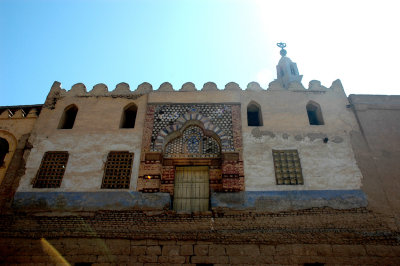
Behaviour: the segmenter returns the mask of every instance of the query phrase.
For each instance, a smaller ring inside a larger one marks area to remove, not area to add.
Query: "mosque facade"
[[[326,88],[318,80],[311,81],[308,88],[303,87],[297,65],[288,58],[283,46],[277,68],[277,77],[266,90],[253,81],[244,89],[234,82],[228,83],[223,90],[210,81],[199,90],[192,82],[185,83],[180,90],[174,90],[170,83],[164,83],[155,91],[150,83],[143,83],[133,92],[127,83],[119,83],[112,92],[103,84],[97,84],[90,91],[80,82],[67,91],[55,81],[43,105],[1,107],[0,120],[1,165],[0,169],[2,221],[0,262],[9,263],[68,263],[77,265],[118,264],[140,265],[163,264],[215,265],[258,264],[399,264],[399,216],[398,179],[400,100],[397,96],[346,95],[339,79]]]

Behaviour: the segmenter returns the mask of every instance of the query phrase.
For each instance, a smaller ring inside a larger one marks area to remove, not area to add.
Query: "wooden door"
[[[178,212],[184,212],[207,211],[209,203],[209,171],[207,166],[192,166],[188,167],[176,167],[175,179],[174,192],[174,201],[173,208]]]

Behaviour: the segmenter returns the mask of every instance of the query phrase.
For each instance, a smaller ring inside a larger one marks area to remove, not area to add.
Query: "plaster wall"
[[[99,94],[82,92],[78,93],[77,88],[83,85],[75,85],[69,93],[62,90],[54,109],[50,107],[43,108],[42,113],[35,126],[30,140],[33,146],[26,168],[26,173],[21,182],[18,192],[41,191],[99,191],[103,175],[105,162],[109,151],[118,150],[129,151],[135,153],[129,190],[136,190],[145,115],[147,103],[241,103],[241,111],[245,181],[246,191],[293,190],[319,190],[324,189],[341,190],[352,190],[361,188],[361,173],[358,169],[350,143],[350,132],[357,131],[358,127],[354,115],[347,106],[349,103],[339,82],[334,82],[331,88],[320,87],[307,90],[298,86],[288,90],[276,87],[266,90],[260,88],[243,90],[238,87],[229,87],[224,90],[216,90],[197,91],[191,87],[189,91],[144,91],[142,96],[137,92]],[[65,174],[60,188],[52,189],[33,189],[32,183],[39,168],[43,155],[47,151],[69,151],[69,159]],[[276,185],[272,156],[272,149],[298,149],[304,177],[304,185],[292,186]],[[123,107],[134,102],[138,108],[135,129],[119,129]],[[247,106],[251,101],[260,104],[263,120],[263,127],[247,127]],[[76,104],[79,109],[73,129],[57,129],[65,107]],[[315,126],[309,125],[306,106],[309,101],[317,102],[321,107],[325,125]],[[330,140],[326,143],[322,142],[325,137]],[[54,93],[50,92],[47,102]]]
[[[320,90],[265,90],[255,91],[247,90],[195,92],[154,92],[149,95],[149,103],[241,103],[241,111],[243,142],[243,155],[245,175],[245,186],[247,191],[280,190],[305,190],[336,189],[351,190],[360,188],[362,176],[355,160],[350,141],[350,132],[358,130],[357,122],[351,110],[347,107],[349,103],[343,91],[325,88]],[[272,154],[272,149],[298,149],[304,177],[304,185],[295,186],[285,185],[277,186],[276,184]],[[256,102],[261,106],[263,126],[259,127],[247,127],[247,105],[252,102]],[[309,125],[306,106],[309,101],[314,101],[321,106],[325,124],[319,126]],[[327,144],[322,141],[325,137],[329,139]]]
[[[318,91],[293,91],[283,90],[277,91],[245,92],[241,94],[242,124],[244,157],[245,183],[247,191],[278,190],[310,190],[331,189],[348,190],[360,188],[362,176],[355,160],[350,141],[350,132],[358,130],[357,122],[351,110],[345,106],[349,104],[344,92],[327,89]],[[304,180],[304,185],[276,185],[272,149],[298,149]],[[252,102],[258,103],[261,107],[263,126],[257,127],[247,127],[247,105]],[[320,104],[325,125],[309,125],[306,106],[310,100]],[[325,137],[329,139],[327,143],[322,142]]]
[[[137,181],[145,108],[147,96],[145,95],[134,100],[121,97],[64,97],[59,99],[54,109],[44,107],[32,133],[30,140],[33,146],[26,167],[26,171],[21,181],[18,191],[84,191],[88,192],[100,190],[107,156],[110,151],[127,151],[135,153],[129,190],[135,190]],[[48,151],[69,151],[69,157],[65,173],[60,188],[33,188],[32,185],[44,154]],[[79,108],[73,129],[57,129],[65,107],[74,104]],[[124,107],[134,102],[138,107],[135,128],[119,128]]]

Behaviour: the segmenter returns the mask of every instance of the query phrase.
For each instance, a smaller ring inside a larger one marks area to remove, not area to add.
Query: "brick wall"
[[[358,265],[400,265],[400,250],[399,246],[375,245],[342,245],[320,244],[295,244],[281,245],[247,244],[228,245],[199,241],[151,240],[104,239],[94,238],[87,239],[77,238],[66,238],[64,239],[33,239],[29,240],[17,239],[1,239],[0,244],[2,248],[0,252],[0,262],[7,263],[15,263],[37,265],[41,263],[62,265],[63,262],[73,263],[93,263],[93,265],[109,265],[109,263],[116,265],[182,265],[195,265],[201,263],[207,263],[216,265],[271,264],[301,265],[305,263],[316,263]]]
[[[0,215],[0,263],[60,263],[61,257],[70,263],[84,262],[99,263],[150,265],[157,263],[168,265],[173,264],[191,264],[202,263],[225,264],[301,264],[306,263],[349,264],[398,265],[400,261],[399,233],[391,225],[393,218],[377,215],[364,208],[348,210],[336,210],[328,208],[316,208],[300,211],[273,213],[232,212],[224,211],[179,215],[172,211],[101,211],[63,216],[40,214],[33,215],[17,214]]]

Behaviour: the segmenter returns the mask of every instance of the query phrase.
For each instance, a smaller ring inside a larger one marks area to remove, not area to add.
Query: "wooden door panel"
[[[208,167],[204,166],[193,166],[189,167],[176,167],[175,183],[174,194],[174,210],[181,212],[206,211],[208,210],[209,200],[209,180]]]

